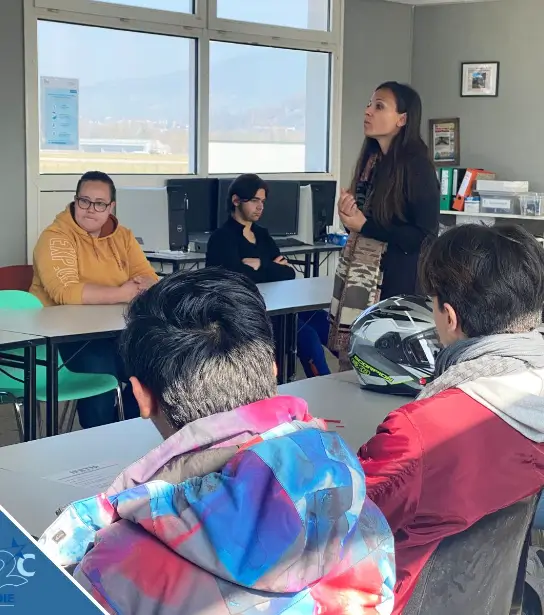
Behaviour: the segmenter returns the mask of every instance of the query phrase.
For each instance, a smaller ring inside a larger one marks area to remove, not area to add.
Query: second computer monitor
[[[298,230],[298,222],[300,187],[300,182],[291,180],[271,180],[266,182],[269,188],[263,214],[258,224],[265,227],[271,235],[280,236],[296,235]],[[222,224],[227,220],[229,213],[228,192],[233,179],[220,179],[218,190],[218,225]]]

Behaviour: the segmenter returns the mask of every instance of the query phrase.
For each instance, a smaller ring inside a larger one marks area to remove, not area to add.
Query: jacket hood
[[[458,386],[461,390],[496,414],[512,427],[531,440],[537,443],[544,443],[544,369],[532,368],[524,371],[508,375],[481,377],[473,381]]]
[[[100,237],[94,238],[90,236],[88,232],[81,228],[76,222],[72,213],[72,208],[75,203],[70,203],[66,208],[66,209],[57,215],[53,224],[66,232],[74,232],[83,238],[86,238],[91,241],[98,241],[107,239],[112,236],[117,232],[119,225],[117,218],[112,213],[102,228]]]
[[[43,551],[60,566],[79,562],[101,533],[97,531],[123,519],[136,524],[179,556],[223,581],[269,594],[292,594],[300,591],[328,575],[349,575],[354,566],[366,558],[379,558],[376,554],[386,552],[379,578],[394,579],[393,539],[385,518],[366,497],[365,477],[358,459],[337,433],[323,431],[321,422],[308,415],[306,403],[296,398],[278,397],[232,411],[206,418],[188,425],[122,474],[106,494],[71,504],[43,535],[39,544]],[[128,485],[128,489],[118,492],[116,488]],[[259,433],[257,425],[269,427]]]
[[[180,556],[217,577],[244,587],[280,594],[298,592],[328,574],[348,554],[352,535],[361,514],[365,498],[364,474],[356,457],[337,434],[323,432],[303,424],[291,423],[264,435],[261,442],[239,452],[219,471],[175,485],[155,481],[121,493],[111,501],[118,516],[138,524]]]

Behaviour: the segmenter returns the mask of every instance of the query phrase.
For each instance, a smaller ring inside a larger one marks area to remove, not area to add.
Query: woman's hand
[[[147,290],[157,283],[158,280],[155,277],[142,275],[144,276],[136,276],[133,280],[139,287],[141,292]]]
[[[256,258],[244,258],[246,259],[242,259],[242,263],[252,268],[256,271],[260,269],[261,263],[260,259]]]
[[[342,223],[349,231],[360,232],[366,222],[366,218],[357,206],[356,200],[351,193],[343,189],[342,189],[337,206],[340,219]]]
[[[277,264],[283,265],[286,266],[290,266],[288,260],[283,255],[279,255],[281,256],[276,257],[273,262]]]

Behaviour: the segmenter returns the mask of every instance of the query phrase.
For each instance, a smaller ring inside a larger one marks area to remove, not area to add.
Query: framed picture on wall
[[[447,119],[433,119],[429,120],[429,145],[433,161],[437,167],[451,167],[460,165],[460,122],[459,118],[451,118]]]
[[[498,97],[499,75],[500,62],[472,62],[470,63],[462,63],[461,72],[461,97]]]

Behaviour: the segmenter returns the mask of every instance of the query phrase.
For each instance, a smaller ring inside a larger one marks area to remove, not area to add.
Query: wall
[[[1,137],[0,156],[0,266],[26,263],[26,183],[25,130],[23,6],[23,0],[0,0],[0,56],[3,60],[0,76],[2,87],[0,87],[0,133]]]
[[[341,185],[345,187],[349,184],[355,163],[362,144],[363,136],[363,116],[366,105],[375,87],[385,80],[395,80],[410,83],[411,73],[412,39],[412,24],[413,10],[410,6],[377,0],[345,0],[342,112],[341,169]]]
[[[414,23],[414,48],[412,66],[412,83],[423,97],[426,134],[428,118],[461,117],[461,162],[463,166],[477,166],[496,171],[501,178],[529,180],[533,190],[544,191],[544,174],[542,170],[541,138],[542,132],[542,100],[544,96],[544,82],[541,77],[542,57],[542,25],[544,21],[544,2],[540,0],[502,0],[495,2],[416,8]],[[499,98],[468,99],[460,97],[460,73],[462,61],[500,61]]]

